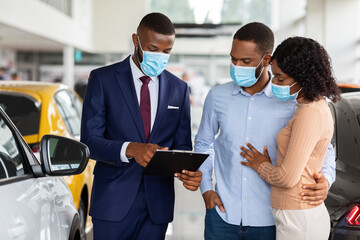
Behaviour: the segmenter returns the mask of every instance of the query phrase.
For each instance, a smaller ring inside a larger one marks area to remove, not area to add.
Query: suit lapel
[[[168,77],[167,79],[165,72],[163,72],[163,73],[159,75],[159,88],[158,107],[157,112],[154,124],[151,133],[149,140],[149,143],[154,137],[155,134],[156,136],[156,132],[160,127],[161,129],[161,124],[164,118],[164,116],[167,110],[169,97],[171,93],[171,81]]]
[[[133,78],[131,71],[130,64],[129,59],[130,61],[130,57],[129,57],[123,61],[119,67],[118,70],[116,77],[125,100],[129,110],[138,130],[143,142],[145,142],[145,137],[144,132],[141,115],[138,101],[135,89]]]

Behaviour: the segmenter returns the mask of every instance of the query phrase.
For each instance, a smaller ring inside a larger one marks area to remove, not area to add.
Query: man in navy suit
[[[168,223],[173,220],[174,202],[174,177],[143,175],[143,170],[157,149],[173,149],[192,150],[191,138],[189,94],[187,84],[165,70],[166,65],[175,39],[175,31],[172,23],[165,15],[158,13],[152,13],[145,16],[141,21],[137,29],[137,34],[132,34],[132,40],[135,47],[134,53],[123,61],[112,65],[93,70],[90,75],[84,102],[81,132],[81,141],[89,147],[91,154],[91,158],[97,161],[95,168],[90,210],[94,226],[94,239],[140,239],[155,240],[164,239]],[[200,186],[202,172],[183,171],[174,175],[182,181],[185,188],[194,191]]]

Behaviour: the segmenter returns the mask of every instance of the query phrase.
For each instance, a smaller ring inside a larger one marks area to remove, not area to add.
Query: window
[[[68,15],[68,16],[72,16],[72,12],[71,14],[72,8],[72,0],[39,0],[64,13]]]
[[[160,0],[149,0],[149,12],[160,12],[170,17],[173,23],[195,23],[199,24],[206,23],[222,24],[233,23],[245,23],[255,21],[262,22],[269,25],[271,23],[272,11],[272,1],[268,0],[219,0],[215,1],[197,0],[177,1]]]
[[[360,127],[360,95],[358,94],[354,95],[351,95],[346,98],[349,99],[350,103],[353,108],[354,109],[357,120],[357,121]],[[360,89],[356,90],[359,91],[359,90]]]
[[[3,179],[12,177],[17,176],[24,175],[23,162],[23,158],[21,154],[20,148],[16,142],[16,138],[13,134],[9,127],[1,117],[0,119],[0,137],[1,135],[0,142],[0,180]]]
[[[29,135],[38,134],[39,129],[40,117],[40,103],[34,99],[29,96],[20,94],[0,92],[0,105],[10,118],[23,136]]]
[[[74,102],[70,94],[67,90],[61,90],[55,94],[55,100],[59,111],[61,116],[63,119],[68,129],[74,137],[75,136],[80,136],[80,124],[81,115],[80,117],[81,112],[79,110],[77,105],[80,104]]]
[[[77,95],[70,91],[68,93],[70,96],[79,114],[80,118],[81,118],[82,111],[82,107],[83,103],[82,102]]]

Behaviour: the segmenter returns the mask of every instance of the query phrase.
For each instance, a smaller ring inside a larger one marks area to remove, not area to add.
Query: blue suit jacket
[[[124,61],[108,66],[93,70],[90,75],[83,107],[81,131],[81,141],[89,147],[92,159],[97,161],[94,171],[94,179],[90,209],[90,215],[95,218],[111,221],[120,221],[125,217],[133,202],[138,191],[142,178],[144,178],[144,184],[147,203],[150,215],[153,221],[158,224],[171,222],[173,218],[174,200],[174,177],[168,177],[143,175],[143,168],[132,158],[129,163],[123,163],[120,158],[121,145],[127,141],[144,143],[145,139],[140,110],[128,57]],[[190,108],[187,84],[165,70],[159,77],[159,96],[157,113],[150,137],[148,142],[173,149],[191,150]],[[168,109],[168,105],[180,107],[178,109]]]

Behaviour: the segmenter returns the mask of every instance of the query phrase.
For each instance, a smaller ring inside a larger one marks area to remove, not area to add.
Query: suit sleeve
[[[92,71],[89,78],[83,105],[81,125],[81,142],[87,145],[90,151],[90,157],[95,160],[120,167],[125,164],[120,159],[120,152],[123,142],[119,141],[109,140],[105,138],[107,108],[105,103],[104,92],[101,82],[96,73],[97,72]]]
[[[191,133],[191,125],[190,110],[190,106],[189,91],[187,86],[186,84],[186,89],[181,109],[181,114],[177,130],[176,131],[173,144],[172,149],[185,150],[192,150]]]

